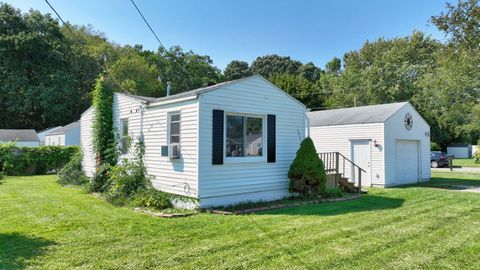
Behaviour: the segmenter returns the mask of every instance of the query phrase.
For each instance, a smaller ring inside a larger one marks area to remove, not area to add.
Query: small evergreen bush
[[[78,186],[87,184],[89,179],[85,175],[82,169],[82,154],[79,150],[79,152],[75,153],[69,162],[59,171],[57,181],[59,183],[62,185],[76,185]]]
[[[289,185],[289,191],[291,192],[300,194],[304,198],[317,195],[325,190],[326,176],[324,165],[317,153],[313,141],[308,137],[301,142],[300,149],[296,152],[296,157],[290,167],[288,174],[290,180]]]

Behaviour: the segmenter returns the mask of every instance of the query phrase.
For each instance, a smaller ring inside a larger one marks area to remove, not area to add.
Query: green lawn
[[[376,269],[463,268],[480,269],[480,194],[453,191],[445,189],[430,188],[444,183],[480,185],[480,175],[443,173],[436,175],[429,187],[409,187],[386,189],[371,189],[368,195],[359,200],[339,203],[327,203],[273,211],[267,213],[237,216],[225,216],[210,214],[200,214],[186,218],[172,219],[162,219],[134,212],[130,209],[112,206],[101,199],[73,188],[65,188],[55,184],[53,176],[21,177],[9,177],[0,182],[0,269],[38,268],[43,269],[145,269],[149,268],[208,269],[216,268],[225,269],[326,269],[337,268]]]
[[[473,159],[454,159],[453,162],[454,166],[471,167],[480,167],[480,164],[477,164],[473,162]]]

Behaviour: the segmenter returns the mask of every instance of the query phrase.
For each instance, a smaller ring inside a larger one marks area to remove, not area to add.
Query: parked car
[[[450,161],[450,160],[445,152],[437,151],[431,151],[431,166],[432,168],[445,167],[449,165]]]

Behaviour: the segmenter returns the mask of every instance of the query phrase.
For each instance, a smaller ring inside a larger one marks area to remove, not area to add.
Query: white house
[[[45,139],[45,145],[52,145],[69,146],[80,145],[80,122],[76,121],[55,130],[46,134]]]
[[[363,169],[366,173],[362,173],[362,186],[376,186],[383,187],[413,183],[430,179],[431,174],[430,165],[430,127],[410,103],[406,102],[310,112],[308,116],[310,135],[319,153],[338,152],[346,158],[344,167],[340,168],[340,172],[352,182],[358,181],[358,173],[348,161],[349,160]],[[340,166],[344,164],[341,159]]]
[[[40,141],[36,132],[32,129],[0,129],[0,144],[13,142],[18,146],[26,146],[35,147],[40,145]]]
[[[56,126],[58,127],[54,127],[41,130],[37,132],[38,138],[39,136],[40,144],[41,145],[45,145],[45,138],[48,133],[53,132],[58,129],[62,127],[60,126]]]
[[[275,86],[259,75],[224,83],[156,99],[116,93],[114,97],[114,123],[122,142],[126,136],[136,141],[143,136],[145,145],[145,163],[153,184],[156,188],[168,192],[197,198],[201,207],[235,204],[240,202],[278,199],[288,196],[288,170],[305,135],[306,117],[306,109],[304,105]],[[92,128],[94,109],[90,108],[81,116],[81,144],[83,151],[83,167],[87,175],[92,176],[95,172],[95,156],[92,147]],[[132,150],[122,147],[122,157],[128,157]]]

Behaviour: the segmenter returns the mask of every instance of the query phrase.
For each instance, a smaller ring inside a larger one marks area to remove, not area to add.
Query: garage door
[[[419,160],[418,145],[418,141],[410,140],[396,140],[396,184],[401,184],[414,183],[418,181],[419,177]]]

